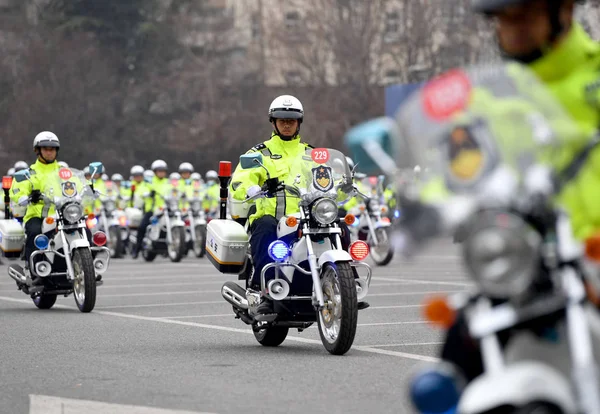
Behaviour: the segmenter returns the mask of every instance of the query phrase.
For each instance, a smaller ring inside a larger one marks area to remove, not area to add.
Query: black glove
[[[40,190],[33,190],[30,195],[30,199],[31,203],[38,203],[41,199],[41,194]]]

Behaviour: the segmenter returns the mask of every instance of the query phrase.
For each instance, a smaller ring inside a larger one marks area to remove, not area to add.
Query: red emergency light
[[[220,161],[219,166],[219,177],[230,177],[231,175],[231,162],[227,161]]]
[[[2,188],[5,189],[10,189],[11,187],[13,178],[10,176],[3,176],[2,181]]]

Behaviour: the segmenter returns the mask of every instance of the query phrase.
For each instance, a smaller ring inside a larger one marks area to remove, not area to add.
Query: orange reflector
[[[585,253],[587,258],[591,260],[596,262],[600,262],[600,234],[597,234],[585,240]]]
[[[368,256],[369,252],[369,247],[367,243],[361,240],[357,240],[350,245],[349,252],[352,258],[357,261],[362,261]]]
[[[345,224],[350,225],[352,225],[355,221],[356,220],[355,216],[351,214],[347,214],[344,219]]]
[[[362,203],[359,207],[359,210],[362,211],[360,212],[365,211],[366,206],[363,204]]]
[[[54,224],[55,221],[53,217],[47,217],[45,220],[46,224],[50,225]]]
[[[89,221],[90,220],[93,220],[95,217],[96,216],[92,213],[91,212],[88,216]]]
[[[456,313],[454,309],[452,309],[448,303],[447,298],[443,296],[436,296],[426,300],[423,310],[423,314],[428,321],[434,325],[447,329],[453,324],[456,318]]]
[[[298,222],[297,218],[294,216],[288,216],[286,220],[286,225],[289,227],[293,227],[297,226]]]
[[[127,225],[127,217],[125,216],[120,216],[119,219],[119,223],[121,227],[126,227]]]
[[[381,208],[381,212],[383,213],[387,213],[388,211],[388,207],[386,205],[382,205]]]

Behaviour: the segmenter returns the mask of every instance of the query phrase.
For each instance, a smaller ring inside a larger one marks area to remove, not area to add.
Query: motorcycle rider
[[[144,180],[146,183],[151,184],[153,179],[155,176],[154,172],[151,170],[145,170],[143,174]]]
[[[163,194],[165,187],[169,185],[169,181],[167,177],[168,168],[167,163],[163,160],[157,159],[152,163],[151,168],[154,175],[152,179],[152,182],[147,185],[148,194],[145,196],[144,215],[139,226],[138,231],[137,244],[132,252],[132,258],[136,259],[142,247],[146,230],[150,222],[154,209],[163,205],[164,205],[164,201],[159,194]]]
[[[251,148],[247,153],[260,152],[263,156],[263,163],[272,178],[276,177],[283,181],[292,173],[290,169],[294,161],[299,156],[310,153],[314,147],[301,141],[299,133],[304,117],[303,105],[296,97],[289,95],[282,95],[273,100],[268,110],[269,121],[274,127],[270,139]],[[286,194],[282,192],[273,197],[256,199],[256,211],[249,216],[251,239],[250,245],[254,268],[253,278],[250,284],[255,290],[260,290],[260,274],[263,267],[273,261],[268,254],[268,246],[277,239],[277,227],[279,219],[285,216],[299,211],[297,199],[292,202],[286,202]],[[229,190],[234,199],[242,201],[259,193],[267,178],[267,174],[263,168],[243,169],[238,165],[233,173]],[[273,312],[273,302],[264,296],[256,311],[260,314],[268,314]],[[274,277],[274,270],[270,269],[265,276],[266,281]],[[346,238],[346,245],[350,244],[348,228],[344,227]],[[209,180],[208,171],[205,179]]]
[[[135,207],[139,205],[137,201],[138,199],[142,199],[138,196],[147,192],[146,187],[147,185],[144,180],[144,168],[140,165],[134,165],[130,170],[130,174],[132,178],[131,186],[128,192],[127,196],[129,201],[128,203],[128,207]]]
[[[126,208],[125,204],[124,200],[128,200],[127,199],[129,191],[123,184],[124,178],[120,173],[116,173],[111,176],[111,181],[114,187],[113,191],[117,193],[118,198],[117,207],[121,209]]]
[[[42,233],[42,220],[48,215],[48,208],[43,204],[41,190],[54,172],[61,169],[56,160],[60,147],[60,142],[57,136],[53,133],[49,131],[43,131],[36,135],[33,141],[33,150],[37,157],[36,162],[29,167],[31,183],[28,179],[19,183],[13,181],[11,188],[11,198],[14,203],[18,204],[22,204],[26,203],[28,198],[31,197],[23,220],[25,224],[26,241],[25,248],[25,269],[29,269],[29,259],[31,255],[36,249],[34,242],[35,237]],[[34,284],[39,284],[42,278],[37,277],[33,280]]]
[[[18,161],[14,164],[14,168],[15,172],[16,172],[30,168],[29,167],[29,165],[24,161]]]
[[[591,136],[597,131],[600,121],[600,45],[593,41],[573,18],[575,0],[473,0],[474,9],[494,19],[499,47],[505,57],[528,65],[549,89],[582,129]],[[558,200],[570,214],[575,235],[578,239],[584,239],[600,229],[600,209],[588,207],[600,204],[600,193],[596,190],[600,185],[600,147],[592,141],[580,143],[577,147],[561,148],[575,160],[588,147],[589,154],[576,177],[567,184],[559,195]],[[453,363],[461,369],[466,379],[470,381],[484,372],[480,351],[475,341],[470,339],[463,314],[459,315],[454,324],[448,331],[441,354],[442,359]]]
[[[218,173],[213,170],[208,170],[205,175],[206,182],[203,194],[204,196],[203,207],[206,213],[210,213],[215,214],[218,208],[219,204],[219,190]]]
[[[86,166],[83,170],[84,175],[86,179],[86,180],[91,181],[91,176],[89,166]]]

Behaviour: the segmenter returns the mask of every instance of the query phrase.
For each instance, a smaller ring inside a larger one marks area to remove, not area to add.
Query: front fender
[[[184,221],[182,219],[178,218],[174,218],[170,220],[170,222],[171,228],[180,227],[184,227],[185,225]]]
[[[70,235],[65,235],[70,251],[72,251],[77,248],[84,247],[90,247],[90,244],[87,238],[82,238],[82,236],[78,232],[75,233]]]
[[[392,223],[380,220],[376,222],[375,221],[374,228],[377,229],[382,228],[386,228],[391,226],[391,224]]]
[[[577,405],[568,380],[556,370],[548,365],[533,361],[523,361],[505,367],[501,372],[493,373],[486,373],[478,377],[469,384],[462,394],[457,411],[462,414],[473,414],[490,411],[494,408],[504,405],[522,406],[530,402],[545,401],[555,404],[562,409],[564,413],[577,413]]]
[[[326,263],[345,262],[352,262],[352,259],[349,253],[343,250],[329,250],[324,252],[320,255],[318,259],[318,264],[320,268]]]

